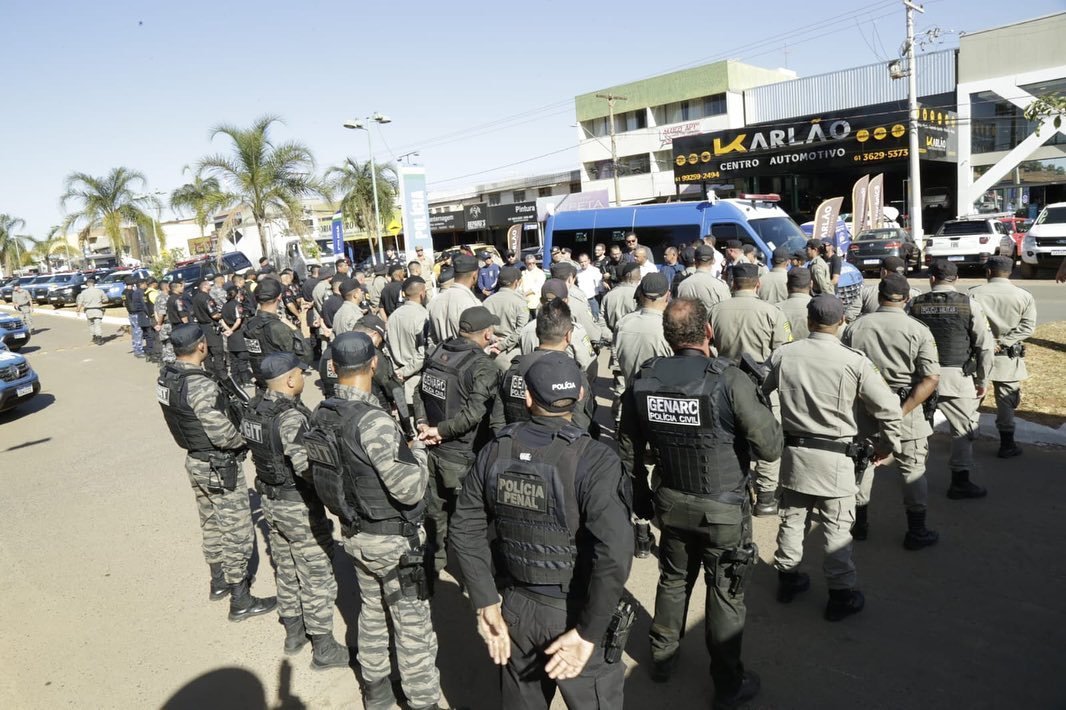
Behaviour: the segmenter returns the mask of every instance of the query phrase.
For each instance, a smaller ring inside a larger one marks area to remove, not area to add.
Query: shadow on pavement
[[[302,710],[308,707],[299,697],[292,695],[291,688],[292,669],[288,660],[283,660],[279,667],[279,695],[277,704],[268,704],[263,686],[256,675],[244,669],[232,667],[213,670],[198,677],[180,689],[161,705],[163,710],[200,710],[204,708],[223,707],[229,710]]]
[[[41,393],[28,401],[0,414],[0,423],[10,422],[23,416],[35,413],[44,409],[55,402],[55,397],[51,394],[45,393]]]
[[[7,452],[26,448],[51,441],[52,437],[45,437],[45,438],[29,441],[9,447],[3,451]]]
[[[21,355],[24,355],[36,352],[41,350],[40,346],[30,345],[25,345],[20,348],[16,351]]]
[[[1029,338],[1026,342],[1031,345],[1038,346],[1061,352],[1066,352],[1066,343],[1047,340],[1039,338]]]

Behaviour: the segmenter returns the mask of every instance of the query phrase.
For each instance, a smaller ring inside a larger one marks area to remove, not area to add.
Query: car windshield
[[[1047,207],[1039,216],[1034,223],[1035,225],[1048,224],[1059,224],[1066,223],[1066,206],[1057,206],[1055,207]]]
[[[196,280],[200,278],[202,268],[200,264],[196,264],[173,270],[167,273],[162,280],[169,282],[180,281],[187,282]]]
[[[50,281],[54,277],[51,275],[46,275],[42,275],[34,278],[30,283],[35,284],[42,284]]]
[[[242,252],[232,252],[223,255],[223,260],[229,267],[235,271],[242,271],[252,267],[252,264]]]
[[[802,250],[808,239],[806,235],[790,217],[783,216],[748,220],[748,225],[762,240],[771,250],[783,246],[791,252]]]
[[[947,222],[943,224],[937,234],[937,236],[953,236],[970,235],[987,234],[991,231],[987,223],[982,220],[975,220],[971,221],[963,221]]]
[[[114,272],[101,279],[100,283],[111,283],[120,282],[124,281],[126,275],[128,275],[128,272]]]
[[[70,273],[65,275],[57,276],[53,279],[52,283],[66,283],[70,282],[73,277]]]
[[[897,231],[894,229],[878,229],[861,232],[855,241],[876,240],[885,240],[894,239],[898,237]]]

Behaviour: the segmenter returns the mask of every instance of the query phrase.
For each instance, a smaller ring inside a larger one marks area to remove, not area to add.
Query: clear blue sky
[[[578,167],[575,148],[503,169],[499,166],[567,148],[576,143],[572,99],[576,94],[715,59],[736,58],[769,67],[786,66],[806,76],[896,56],[905,29],[901,2],[837,2],[839,15],[867,8],[865,16],[831,26],[827,36],[794,29],[834,19],[832,4],[773,0],[744,4],[709,3],[663,4],[625,0],[603,3],[539,0],[527,2],[294,2],[231,0],[168,2],[48,2],[44,0],[0,0],[0,64],[3,68],[0,122],[0,211],[25,218],[29,234],[40,237],[63,217],[58,202],[64,177],[74,170],[100,175],[119,164],[145,172],[151,188],[168,192],[184,182],[182,167],[223,146],[208,141],[209,128],[221,122],[247,124],[258,115],[274,112],[286,120],[276,137],[298,139],[311,146],[322,169],[350,155],[366,159],[366,134],[342,129],[343,120],[381,110],[395,121],[374,134],[376,157],[385,159],[419,149],[433,189],[450,189],[489,180]],[[918,28],[973,31],[1066,9],[1065,0],[928,0]],[[490,132],[470,132],[468,128],[524,113]],[[466,130],[456,141],[434,143],[431,139]],[[750,11],[742,15],[714,8],[728,5]]]

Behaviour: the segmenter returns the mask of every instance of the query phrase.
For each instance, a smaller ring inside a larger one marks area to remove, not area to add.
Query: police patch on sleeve
[[[701,422],[699,402],[699,398],[670,397],[658,396],[647,396],[647,409],[649,421],[655,423],[671,424],[689,426],[700,426]]]
[[[442,401],[446,400],[446,381],[442,378],[431,373],[423,373],[421,388],[423,393]]]
[[[248,352],[255,354],[262,354],[262,350],[261,345],[258,339],[245,338],[244,340]]]
[[[170,388],[162,384],[157,384],[157,399],[160,404],[166,405],[170,405]]]
[[[501,473],[497,479],[496,504],[532,511],[544,513],[548,513],[546,484],[542,479],[525,477],[513,474]]]
[[[260,423],[243,420],[241,423],[241,432],[243,437],[248,440],[258,443],[263,443],[262,426]]]

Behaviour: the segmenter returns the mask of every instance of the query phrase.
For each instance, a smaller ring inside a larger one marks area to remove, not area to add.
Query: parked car
[[[5,411],[27,401],[38,394],[40,390],[40,384],[38,376],[24,356],[11,352],[6,345],[0,344],[0,411]]]
[[[1008,232],[1002,236],[997,254],[1015,259],[1020,258],[1022,240],[1033,224],[1033,220],[1021,217],[1010,216],[999,219]]]
[[[937,208],[948,209],[950,206],[950,194],[948,188],[944,187],[937,187],[927,187],[922,190],[922,205],[923,209]]]
[[[906,230],[893,228],[866,229],[853,239],[846,257],[848,261],[865,274],[878,271],[884,258],[890,256],[896,256],[904,260],[909,269],[917,273],[921,268],[921,250]]]
[[[29,292],[31,297],[35,303],[40,304],[47,303],[48,285],[55,278],[56,274],[44,274],[37,277],[27,285],[22,287]]]
[[[21,317],[0,313],[0,341],[12,351],[18,351],[30,341],[30,332]]]
[[[85,287],[85,276],[78,272],[63,274],[58,274],[47,284],[46,299],[56,310],[66,305],[73,304],[78,296]]]
[[[926,239],[924,261],[928,265],[938,260],[946,260],[955,263],[959,266],[972,266],[983,267],[991,256],[999,249],[1002,237],[1007,235],[1007,229],[997,218],[981,217],[950,220],[943,223],[934,236]]]
[[[220,271],[216,268],[214,255],[207,255],[177,262],[174,269],[170,270],[163,276],[162,280],[167,282],[182,281],[190,288],[205,278],[213,278],[218,272],[225,276],[234,273],[244,274],[252,269],[252,264],[242,252],[231,252],[222,255],[222,267]]]
[[[1057,269],[1066,255],[1066,201],[1045,206],[1023,238],[1020,254],[1022,259],[1021,271],[1023,278],[1035,278],[1040,269]]]
[[[122,299],[125,288],[125,280],[127,276],[141,277],[148,278],[149,272],[145,269],[139,269],[127,270],[114,270],[97,282],[97,287],[104,291],[107,301],[108,306],[122,305]]]

